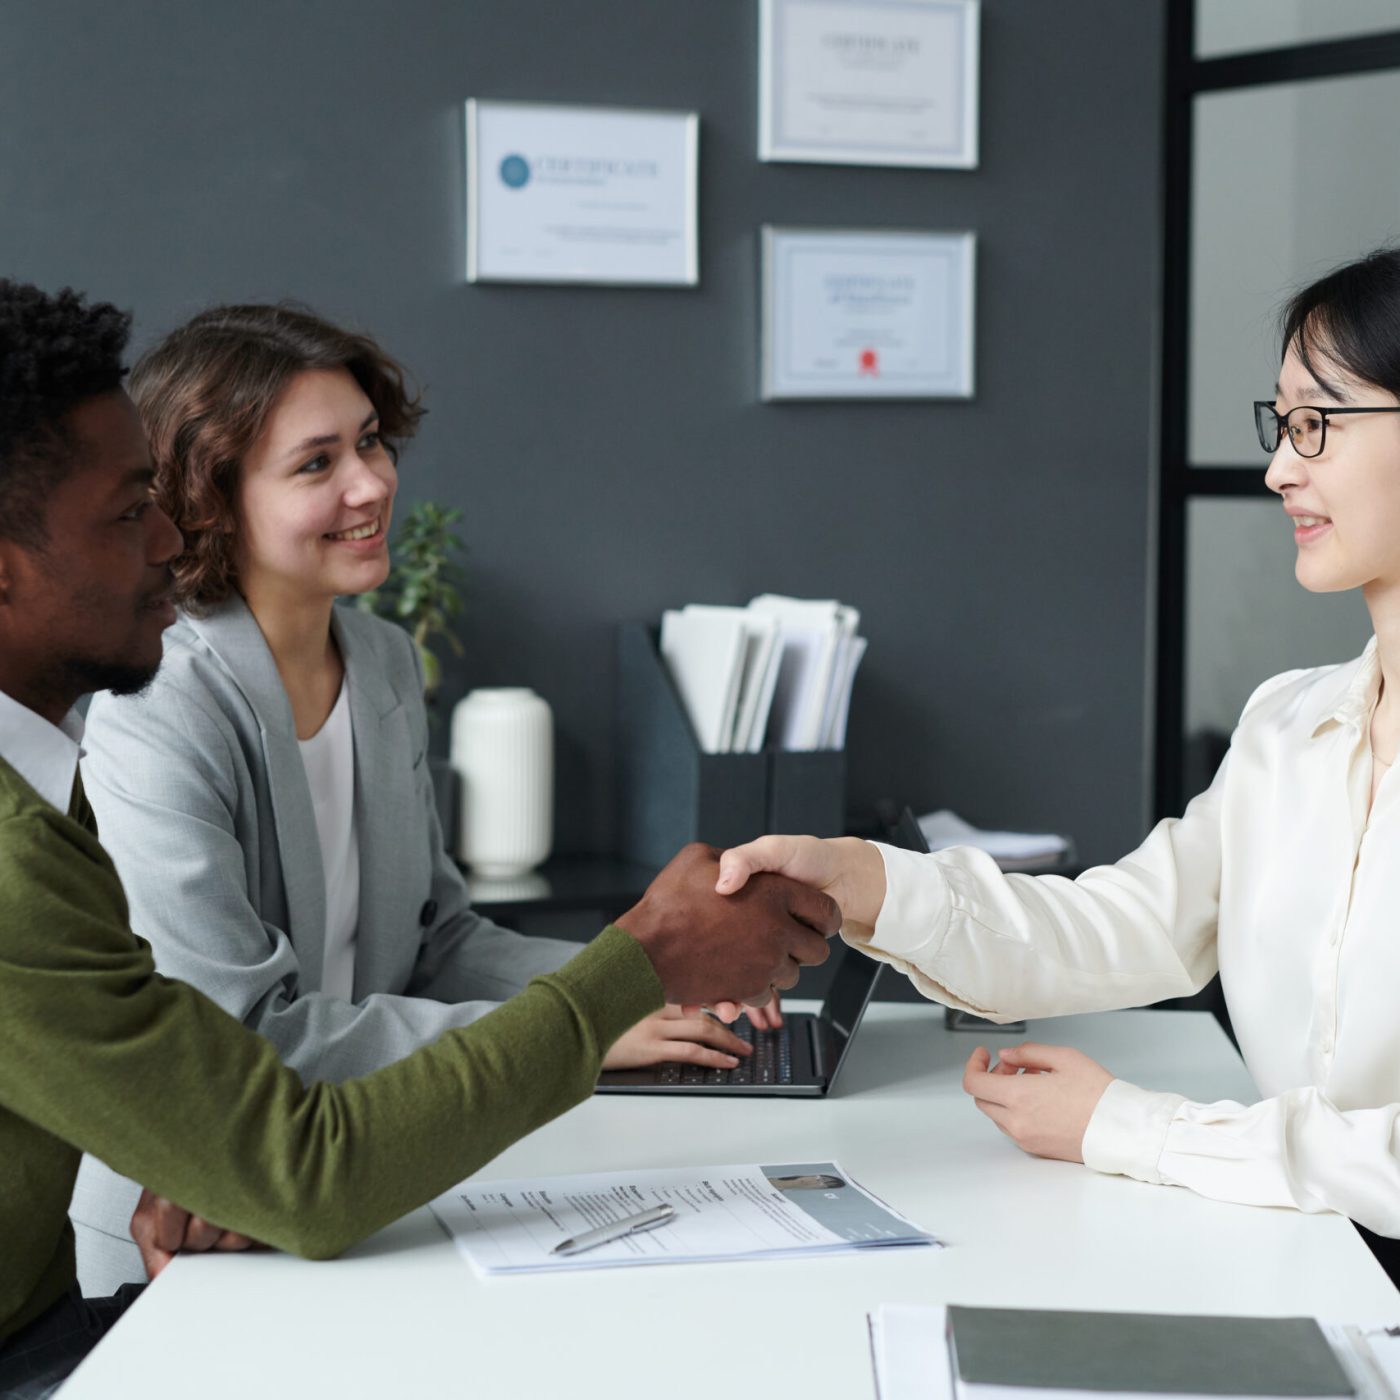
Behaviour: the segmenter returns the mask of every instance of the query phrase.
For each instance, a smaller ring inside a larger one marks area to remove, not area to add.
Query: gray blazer
[[[185,616],[166,632],[162,668],[148,690],[138,697],[96,696],[89,711],[82,764],[84,785],[130,901],[132,929],[150,942],[160,971],[195,985],[242,1022],[267,1036],[305,1081],[354,1078],[397,1060],[451,1028],[467,1024],[577,952],[579,945],[507,932],[471,911],[463,879],[442,846],[427,761],[427,727],[418,654],[403,629],[349,607],[336,607],[332,625],[345,665],[353,732],[361,889],[352,1004],[321,992],[325,929],[324,877],[315,820],[288,699],[258,623],[238,597],[203,618]],[[74,1221],[124,1240],[138,1190],[98,1162],[86,1159],[74,1201]]]

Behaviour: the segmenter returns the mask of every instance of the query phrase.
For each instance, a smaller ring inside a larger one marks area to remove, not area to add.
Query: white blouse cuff
[[[1162,1183],[1158,1165],[1172,1120],[1185,1101],[1183,1095],[1146,1090],[1125,1081],[1114,1079],[1106,1089],[1092,1115],[1083,1139],[1082,1154],[1085,1164],[1100,1172],[1125,1175],[1154,1184]]]
[[[952,900],[946,879],[933,856],[872,842],[884,862],[886,890],[882,906],[868,941],[870,949],[880,951],[929,971],[947,935],[951,917]]]

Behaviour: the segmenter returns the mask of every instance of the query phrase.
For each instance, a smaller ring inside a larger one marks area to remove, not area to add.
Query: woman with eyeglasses
[[[963,1085],[982,1111],[1028,1152],[1196,1191],[1217,1200],[1350,1215],[1395,1280],[1400,1281],[1400,778],[1400,527],[1400,250],[1385,250],[1336,271],[1296,295],[1282,313],[1281,364],[1273,401],[1254,406],[1269,486],[1278,496],[1297,547],[1296,579],[1311,592],[1361,589],[1376,635],[1360,657],[1346,664],[1287,672],[1264,682],[1248,701],[1216,779],[1178,818],[1161,822],[1133,854],[1070,880],[1002,874],[987,855],[965,848],[929,856],[860,841],[772,836],[725,853],[718,888],[733,892],[756,870],[777,870],[828,891],[842,906],[847,941],[905,972],[929,998],[1001,1021],[1135,1006],[1199,991],[1218,970],[1241,1052],[1262,1096],[1257,1104],[1203,1103],[1129,1084],[1075,1049],[1025,1043],[1002,1051],[997,1064],[979,1047],[967,1062]]]
[[[399,447],[413,436],[422,412],[398,365],[373,341],[288,305],[223,306],[201,314],[142,357],[130,385],[151,445],[158,504],[183,532],[185,548],[172,567],[180,618],[165,634],[162,670],[142,695],[94,699],[86,732],[83,781],[130,902],[132,926],[151,943],[160,971],[189,982],[269,1040],[306,1081],[358,1078],[481,1016],[578,952],[576,943],[517,935],[472,912],[463,878],[443,847],[426,766],[427,731],[420,661],[407,632],[337,601],[385,582]],[[84,1291],[100,1296],[145,1275],[128,1227],[139,1189],[87,1158],[72,1201]],[[752,1050],[715,1019],[667,1008],[631,1029],[610,1049],[605,1066],[626,1069],[667,1060],[729,1068]],[[755,1013],[759,1024],[775,1024],[773,1010]]]

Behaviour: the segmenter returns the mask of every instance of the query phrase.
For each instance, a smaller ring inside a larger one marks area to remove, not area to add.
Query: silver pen
[[[674,1218],[675,1210],[671,1204],[666,1203],[637,1214],[623,1218],[561,1242],[551,1250],[552,1255],[571,1256],[637,1233],[657,1228],[668,1223]]]

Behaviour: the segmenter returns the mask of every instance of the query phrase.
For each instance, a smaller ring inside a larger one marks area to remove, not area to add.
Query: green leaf
[[[467,551],[452,527],[462,519],[462,510],[428,501],[416,504],[401,518],[393,538],[389,576],[380,588],[359,598],[358,606],[368,612],[391,615],[414,636],[423,661],[426,691],[430,696],[441,680],[441,664],[428,642],[440,637],[460,656],[464,649],[448,625],[462,613],[466,576],[457,559]]]

